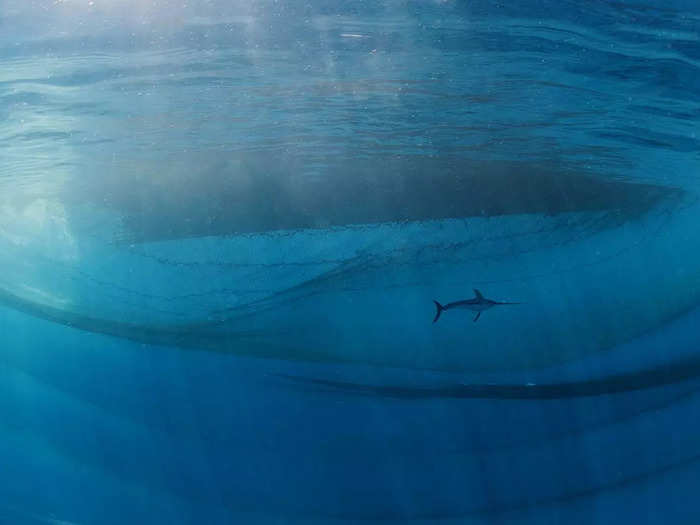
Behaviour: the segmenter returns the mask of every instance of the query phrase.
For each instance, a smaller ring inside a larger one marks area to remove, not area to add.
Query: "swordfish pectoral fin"
[[[481,312],[477,312],[476,316],[474,317],[473,322],[476,322],[479,318],[481,314]]]

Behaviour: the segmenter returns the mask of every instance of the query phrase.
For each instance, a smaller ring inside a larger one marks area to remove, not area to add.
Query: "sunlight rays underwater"
[[[35,4],[0,0],[0,47],[6,61],[0,75],[0,289],[0,520],[15,523],[531,523],[605,523],[621,517],[637,523],[696,523],[700,517],[697,497],[700,368],[699,347],[700,251],[698,161],[699,15],[681,0],[664,5],[561,2],[400,2],[186,2],[51,2]],[[471,298],[475,287],[491,299],[523,303],[484,312],[475,324],[470,312],[448,311],[433,325],[434,304]]]

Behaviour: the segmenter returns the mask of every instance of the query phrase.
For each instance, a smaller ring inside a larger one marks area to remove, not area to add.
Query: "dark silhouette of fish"
[[[465,309],[477,312],[473,320],[475,322],[478,320],[482,312],[495,306],[502,305],[509,305],[522,304],[515,302],[500,302],[485,298],[478,289],[474,289],[475,298],[449,303],[445,305],[440,304],[438,301],[434,300],[436,307],[436,314],[433,320],[433,323],[437,322],[443,311],[454,309]]]

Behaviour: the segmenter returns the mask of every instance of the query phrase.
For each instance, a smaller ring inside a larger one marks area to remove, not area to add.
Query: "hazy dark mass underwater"
[[[528,368],[604,351],[647,332],[693,308],[697,300],[697,245],[694,230],[696,191],[690,175],[696,141],[684,129],[695,110],[682,61],[672,94],[641,67],[639,46],[653,47],[664,42],[628,28],[606,38],[565,19],[534,27],[508,14],[494,30],[486,4],[376,5],[371,9],[397,19],[380,31],[351,8],[287,5],[295,23],[284,28],[261,6],[229,6],[214,17],[207,3],[172,11],[173,18],[157,23],[151,7],[140,6],[134,18],[107,4],[78,16],[79,32],[62,31],[76,23],[65,6],[36,20],[37,29],[46,23],[45,45],[64,54],[56,71],[42,77],[52,58],[32,61],[37,41],[9,47],[8,106],[28,131],[24,141],[6,151],[18,174],[50,169],[51,178],[9,187],[5,206],[6,272],[3,287],[7,304],[51,321],[141,342],[293,360],[352,362],[453,371]],[[487,322],[467,328],[459,315],[433,328],[430,324],[433,297],[459,300],[475,286],[506,301],[527,297],[528,307],[494,313]],[[53,167],[45,154],[29,164],[26,149],[51,141]],[[112,24],[98,29],[81,21],[102,16]],[[39,120],[34,109],[43,103],[55,118]],[[689,44],[681,37],[672,41],[681,57]],[[659,56],[655,65],[667,68],[669,58]],[[615,52],[599,44],[611,37]],[[73,101],[75,90],[92,94]],[[139,19],[151,22],[137,31]]]
[[[0,431],[0,523],[71,523],[450,523],[696,523],[700,518],[697,500],[700,370],[700,7],[690,0],[384,1],[116,0],[0,0]]]

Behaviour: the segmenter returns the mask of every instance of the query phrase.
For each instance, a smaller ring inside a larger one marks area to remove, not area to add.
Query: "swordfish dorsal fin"
[[[477,289],[473,289],[474,293],[476,297],[476,298],[480,300],[484,298],[480,291]]]

